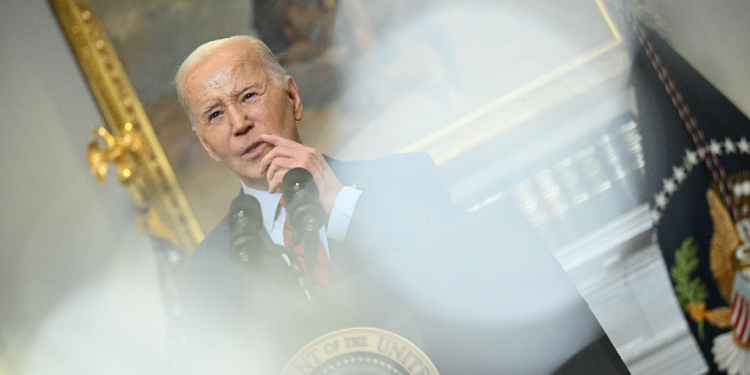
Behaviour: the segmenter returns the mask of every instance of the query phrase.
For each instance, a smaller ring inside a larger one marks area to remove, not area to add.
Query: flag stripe
[[[737,322],[739,314],[738,313],[738,309],[739,297],[735,290],[734,292],[733,290],[732,297],[731,314],[731,322],[734,330],[735,329],[736,329]]]
[[[737,310],[737,319],[736,319],[734,324],[733,325],[733,330],[737,331],[742,319],[743,314],[744,306],[742,298],[738,297],[738,306],[736,312]]]
[[[740,338],[744,336],[745,336],[746,331],[747,327],[748,315],[748,303],[743,298],[741,305],[742,311],[740,315],[740,320],[738,323],[739,328],[737,331],[737,337]]]
[[[745,313],[745,318],[743,322],[743,332],[740,336],[740,341],[743,345],[748,343],[748,339],[750,336],[750,329],[748,329],[748,313],[750,309],[750,302],[746,301],[744,301],[745,309],[746,315]]]

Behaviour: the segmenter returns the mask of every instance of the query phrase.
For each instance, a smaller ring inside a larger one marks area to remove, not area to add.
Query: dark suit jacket
[[[531,357],[552,337],[566,337],[566,342],[553,348],[571,354],[580,352],[557,373],[627,373],[627,369],[605,336],[590,344],[602,332],[582,298],[570,297],[575,291],[559,265],[535,238],[533,231],[507,199],[498,221],[482,216],[460,222],[438,170],[426,154],[400,154],[370,161],[345,162],[333,160],[328,161],[340,180],[363,191],[357,203],[345,241],[329,243],[332,269],[339,279],[350,276],[405,247],[411,248],[331,288],[313,300],[298,306],[303,300],[285,286],[230,260],[227,247],[227,221],[222,221],[207,237],[178,273],[183,320],[188,340],[186,366],[178,373],[275,374],[293,354],[312,339],[344,327],[367,326],[383,328],[413,340],[433,356],[436,365],[447,374],[464,374],[464,365],[483,373],[495,373],[492,368],[515,368],[500,362],[520,353]],[[532,294],[544,300],[550,288],[539,281],[538,267],[564,287],[555,289],[565,295],[555,314],[534,312],[522,325],[501,318],[509,305],[518,310]],[[449,314],[431,312],[445,309],[444,300],[457,302],[467,313],[451,308]],[[278,258],[265,260],[264,265],[284,270],[285,263]],[[520,285],[504,288],[508,280],[519,280]],[[482,317],[480,321],[459,319],[455,316]],[[503,356],[492,355],[496,349],[511,351]],[[430,238],[434,230],[442,235]],[[548,357],[542,366],[550,366]],[[510,257],[508,251],[521,255]]]
[[[344,185],[354,185],[363,192],[358,199],[344,242],[329,241],[331,268],[335,281],[348,277],[398,250],[409,246],[425,237],[431,232],[449,224],[457,215],[441,174],[429,156],[423,153],[411,153],[394,155],[372,160],[356,161],[343,161],[327,158],[332,170]],[[244,266],[230,260],[227,248],[228,226],[226,216],[209,234],[180,269],[177,276],[184,322],[189,340],[209,341],[219,326],[252,326],[296,305],[302,301],[283,280],[274,280],[268,277],[258,268]],[[273,269],[282,275],[289,270],[280,257],[262,259],[263,269]]]

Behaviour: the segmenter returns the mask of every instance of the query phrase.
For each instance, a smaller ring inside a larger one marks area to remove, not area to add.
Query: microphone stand
[[[308,170],[299,167],[290,169],[284,176],[282,182],[283,196],[286,202],[287,213],[290,217],[290,222],[293,232],[292,236],[287,246],[287,254],[289,258],[291,267],[296,276],[300,285],[308,298],[315,294],[313,286],[313,280],[312,276],[317,258],[317,239],[313,239],[312,235],[317,236],[325,220],[326,213],[322,203],[319,198],[319,191],[312,175]],[[304,239],[305,244],[301,258],[304,259],[307,272],[302,269],[293,248],[301,243]]]
[[[290,267],[298,285],[309,300],[315,293],[310,275],[303,270],[298,258],[298,253],[293,248],[301,243],[302,238],[295,230],[286,248],[287,257],[290,263]],[[309,263],[305,257],[306,263]],[[303,250],[307,253],[307,249]]]

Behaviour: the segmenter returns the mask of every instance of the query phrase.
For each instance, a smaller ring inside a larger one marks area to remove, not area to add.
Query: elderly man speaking
[[[179,97],[192,121],[195,134],[211,157],[233,171],[241,180],[240,198],[249,195],[257,199],[263,226],[257,232],[264,242],[290,248],[292,227],[282,189],[287,186],[284,176],[304,167],[317,185],[320,211],[328,220],[317,232],[308,229],[303,254],[262,252],[248,262],[229,255],[230,219],[226,217],[203,241],[177,274],[184,327],[187,334],[189,361],[198,363],[197,373],[247,373],[273,373],[310,339],[302,331],[317,335],[352,325],[382,326],[428,338],[423,343],[438,358],[450,358],[448,368],[475,369],[453,373],[549,373],[567,361],[576,369],[587,362],[605,373],[628,373],[582,298],[553,257],[533,239],[533,232],[519,215],[509,208],[501,223],[478,220],[454,221],[459,217],[437,167],[425,153],[399,154],[373,160],[338,161],[302,144],[296,125],[303,117],[303,105],[294,80],[285,73],[267,47],[255,37],[239,36],[205,43],[184,60],[175,78]],[[304,306],[298,277],[300,264],[312,278],[316,287],[304,290],[313,299]],[[412,248],[344,282],[347,278],[400,249]],[[303,368],[318,359],[313,348],[303,359]],[[276,370],[241,370],[266,363]],[[423,319],[417,321],[406,306],[413,306]],[[481,360],[474,353],[493,352]],[[463,338],[452,345],[452,337]],[[546,357],[539,357],[542,346]]]
[[[234,172],[240,179],[242,186],[240,194],[248,194],[258,199],[262,211],[263,237],[278,245],[285,245],[286,208],[282,200],[281,183],[289,169],[300,167],[310,172],[319,191],[319,197],[328,216],[327,224],[321,228],[318,262],[327,274],[315,281],[315,291],[321,293],[327,287],[353,274],[401,248],[407,247],[445,225],[456,214],[449,193],[436,166],[425,153],[393,155],[374,160],[342,161],[327,157],[318,150],[303,145],[296,125],[303,117],[303,105],[296,83],[284,71],[268,48],[255,37],[236,36],[206,43],[189,55],[176,74],[176,86],[178,95],[193,124],[193,130],[210,156]],[[258,267],[247,267],[231,259],[227,247],[229,229],[227,217],[208,235],[179,271],[186,323],[192,325],[191,318],[225,322],[261,321],[300,302],[300,293],[295,293],[294,276],[289,270],[289,260],[281,256],[263,256]],[[193,306],[200,306],[202,318],[191,317]],[[267,277],[269,268],[276,277]]]

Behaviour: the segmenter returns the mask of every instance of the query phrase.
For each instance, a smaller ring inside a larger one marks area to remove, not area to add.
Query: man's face
[[[274,146],[260,140],[261,134],[274,134],[300,143],[296,124],[302,117],[302,105],[297,88],[290,76],[283,85],[278,84],[267,74],[257,53],[251,45],[241,42],[236,42],[218,49],[187,72],[182,88],[190,110],[196,121],[195,131],[203,146],[212,158],[225,165],[242,179],[246,185],[265,190],[268,186],[265,174],[259,173],[260,161]]]

